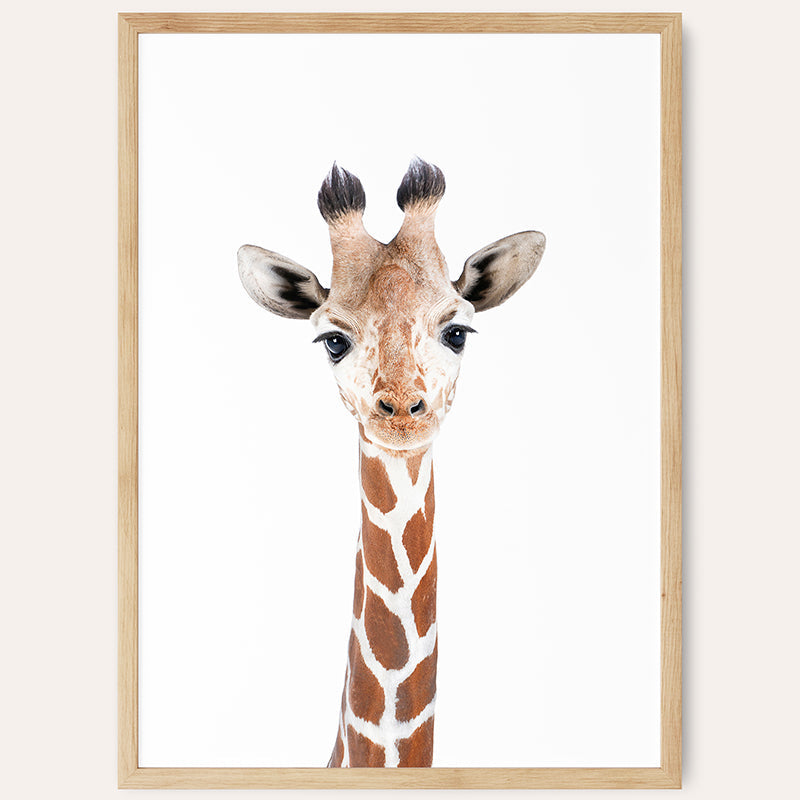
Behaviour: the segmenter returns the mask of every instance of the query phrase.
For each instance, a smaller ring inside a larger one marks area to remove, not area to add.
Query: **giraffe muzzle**
[[[411,449],[430,443],[438,432],[439,421],[425,399],[418,397],[402,402],[385,395],[376,399],[369,420],[365,421],[365,432],[369,440],[390,449],[402,450]]]

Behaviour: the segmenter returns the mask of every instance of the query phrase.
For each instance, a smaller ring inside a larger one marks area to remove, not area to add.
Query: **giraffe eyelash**
[[[441,331],[442,334],[451,329],[457,328],[463,330],[468,333],[478,333],[478,331],[466,324],[459,323],[455,322],[451,322],[443,327]]]
[[[312,344],[315,344],[325,340],[337,337],[343,338],[352,343],[351,337],[339,330],[334,329],[321,333],[312,340]]]

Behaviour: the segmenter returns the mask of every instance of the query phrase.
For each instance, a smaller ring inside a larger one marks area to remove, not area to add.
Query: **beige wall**
[[[116,11],[121,10],[224,10],[223,3],[157,2],[119,5],[88,0],[45,2],[7,6],[3,14],[0,182],[2,193],[0,444],[2,554],[0,558],[0,784],[6,797],[106,799],[117,795],[115,757],[115,401]],[[557,3],[506,3],[494,10],[683,10],[685,35],[685,795],[689,798],[789,797],[791,768],[798,760],[798,664],[796,576],[800,553],[797,505],[800,386],[798,366],[798,187],[797,28],[800,18],[797,4],[685,1],[683,7],[642,0],[607,4],[588,0],[559,8]],[[488,10],[485,2],[395,4],[377,1],[302,5],[238,2],[235,10]]]

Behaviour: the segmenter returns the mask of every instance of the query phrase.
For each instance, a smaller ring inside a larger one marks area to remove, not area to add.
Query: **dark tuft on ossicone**
[[[348,213],[353,212],[363,213],[366,205],[366,199],[364,190],[360,181],[357,177],[346,170],[341,168],[334,162],[331,170],[323,182],[318,194],[318,207],[324,219],[330,224],[335,222]]]
[[[424,203],[432,204],[438,202],[445,192],[445,181],[443,173],[439,167],[428,163],[416,156],[412,161],[402,181],[397,193],[397,201],[400,208],[405,211],[412,205]]]

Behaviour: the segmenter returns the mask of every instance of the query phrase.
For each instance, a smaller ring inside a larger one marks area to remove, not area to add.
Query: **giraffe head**
[[[356,418],[366,439],[391,450],[412,450],[430,443],[451,405],[462,356],[474,313],[500,305],[534,273],[544,251],[544,235],[533,230],[512,235],[486,246],[469,257],[458,280],[451,282],[447,265],[434,237],[434,216],[445,189],[444,174],[436,167],[417,159],[412,162],[398,189],[397,202],[406,215],[396,237],[386,245],[375,240],[364,228],[365,193],[358,178],[335,165],[321,186],[317,205],[329,226],[333,261],[330,290],[323,287],[313,272],[281,255],[247,244],[238,253],[239,273],[245,289],[256,302],[282,317],[310,319],[328,355],[344,405]]]

